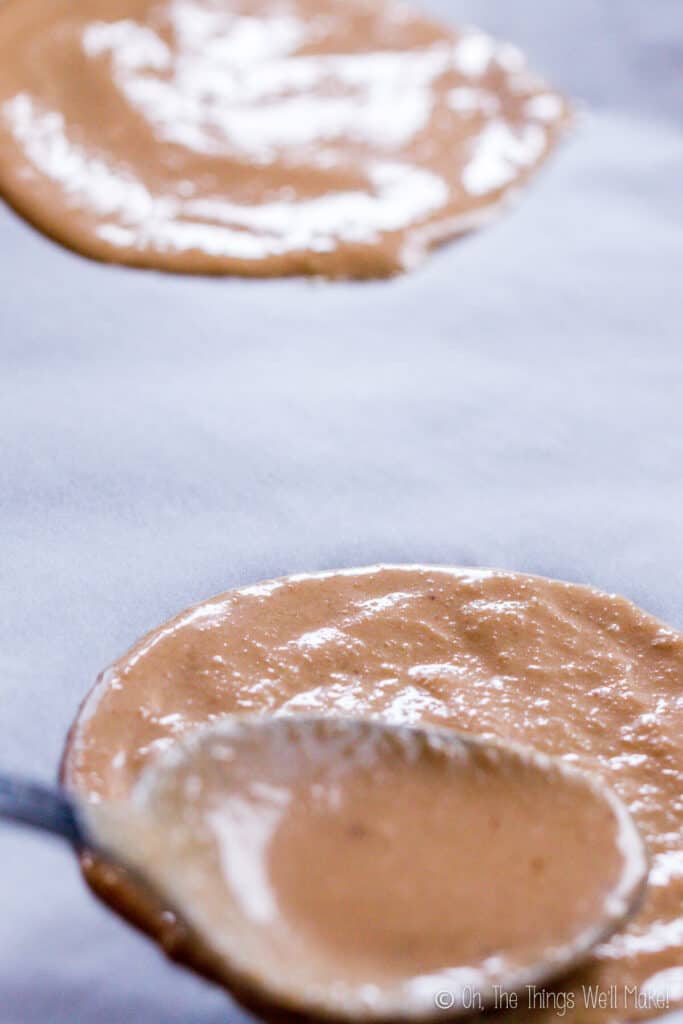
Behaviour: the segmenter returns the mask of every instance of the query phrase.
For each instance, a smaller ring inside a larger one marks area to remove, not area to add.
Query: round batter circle
[[[456,31],[385,0],[121,0],[6,0],[0,7],[0,194],[44,233],[85,255],[110,262],[182,272],[260,276],[304,274],[362,278],[388,275],[416,264],[431,246],[482,223],[527,180],[549,153],[570,116],[565,100],[529,70],[520,51],[477,30]]]
[[[148,635],[101,676],[74,723],[64,755],[63,780],[77,793],[89,799],[125,798],[145,764],[191,729],[232,712],[380,715],[394,721],[431,723],[537,748],[601,776],[631,809],[652,861],[650,885],[643,907],[631,924],[598,950],[592,964],[568,984],[567,1020],[600,1021],[658,1015],[664,978],[671,1008],[683,1004],[677,982],[683,955],[683,873],[680,869],[683,829],[683,637],[624,599],[582,586],[508,572],[416,566],[387,566],[284,578],[229,592],[188,610]],[[126,880],[88,860],[85,873],[100,895],[182,959],[206,971],[163,908],[146,906]],[[621,1001],[616,1008],[585,1007],[585,987],[597,991],[616,989]],[[534,1021],[555,1020],[553,1006],[534,1013]]]

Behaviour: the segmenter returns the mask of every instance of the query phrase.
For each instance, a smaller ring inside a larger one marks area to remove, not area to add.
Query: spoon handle
[[[0,819],[5,819],[44,830],[64,838],[77,847],[83,845],[84,836],[73,802],[59,789],[32,782],[24,779],[0,773]]]

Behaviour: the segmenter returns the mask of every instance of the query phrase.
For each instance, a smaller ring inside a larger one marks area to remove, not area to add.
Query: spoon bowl
[[[581,964],[635,910],[646,881],[647,863],[642,843],[627,809],[603,783],[564,763],[525,749],[441,729],[392,725],[383,721],[322,717],[231,717],[214,723],[182,739],[143,772],[128,801],[76,806],[79,843],[110,864],[123,865],[134,881],[181,925],[195,962],[249,1006],[264,1012],[346,1021],[430,1020],[495,1007],[503,994],[550,982]]]

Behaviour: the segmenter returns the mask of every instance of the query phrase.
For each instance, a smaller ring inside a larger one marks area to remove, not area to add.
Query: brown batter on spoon
[[[84,814],[97,849],[106,851],[172,906],[208,953],[226,986],[248,987],[272,1006],[348,1021],[431,1020],[444,1016],[438,994],[452,992],[454,1013],[468,1013],[474,989],[482,1007],[496,1004],[496,986],[509,992],[561,976],[622,925],[641,897],[648,865],[642,842],[623,803],[599,781],[559,761],[525,750],[441,730],[392,725],[381,720],[230,715],[191,734],[145,769],[128,800],[87,805]]]
[[[456,32],[381,0],[78,0],[6,0],[0,7],[0,193],[41,230],[80,252],[102,260],[175,271],[263,276],[308,273],[339,277],[382,277],[415,264],[430,246],[483,222],[544,160],[569,117],[565,101],[528,70],[520,52],[475,30]]]
[[[92,799],[125,797],[146,764],[185,732],[230,711],[382,715],[397,721],[427,722],[523,743],[600,774],[630,807],[647,845],[652,862],[650,888],[641,912],[626,929],[598,949],[592,965],[567,990],[576,1000],[565,1019],[607,1021],[655,1015],[657,994],[680,1006],[683,934],[683,637],[623,599],[578,586],[510,573],[411,567],[388,567],[287,579],[237,590],[197,606],[149,635],[101,677],[73,727],[63,766],[64,781],[77,792]],[[101,895],[187,960],[193,957],[160,909],[145,906],[119,876],[91,868],[91,878]],[[582,986],[618,987],[619,1008],[586,1007]],[[636,987],[648,1006],[635,1005],[623,986]]]

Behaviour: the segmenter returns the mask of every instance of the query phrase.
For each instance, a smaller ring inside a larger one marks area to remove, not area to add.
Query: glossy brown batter
[[[276,1006],[347,1020],[439,1019],[444,1013],[437,1000],[443,989],[453,993],[454,1010],[466,1012],[474,989],[483,1006],[494,1005],[496,985],[510,992],[557,977],[585,958],[594,944],[615,932],[640,898],[648,866],[642,842],[624,804],[601,783],[558,760],[440,730],[391,725],[378,720],[231,715],[190,735],[145,770],[127,801],[88,805],[87,816],[98,847],[133,871],[174,909],[212,957],[217,971],[229,987],[234,977]]]
[[[286,579],[233,591],[193,608],[151,633],[103,675],[84,705],[72,731],[62,770],[67,784],[89,798],[126,797],[144,765],[186,731],[231,711],[382,715],[394,721],[432,723],[523,743],[602,775],[630,808],[646,841],[652,862],[651,882],[642,911],[624,931],[599,948],[592,965],[570,989],[578,1003],[565,1019],[613,1021],[654,1015],[658,1008],[625,1006],[622,1011],[585,1008],[580,985],[619,986],[637,986],[646,993],[669,993],[671,1007],[683,1000],[683,637],[621,598],[574,585],[504,572],[410,567],[386,567]],[[115,874],[90,866],[90,878],[102,896],[184,959],[192,958],[169,918],[147,906]]]
[[[82,253],[106,261],[185,272],[252,275],[323,274],[332,277],[370,277],[390,274],[415,264],[430,246],[482,223],[543,161],[569,118],[565,101],[528,70],[520,51],[474,30],[459,33],[381,0],[51,0],[3,0],[0,13],[0,190],[9,202],[45,233]]]

